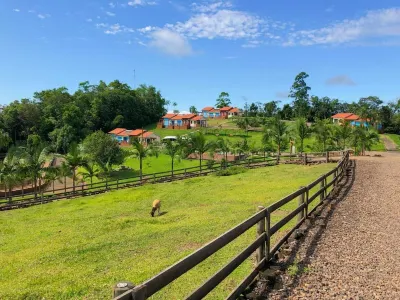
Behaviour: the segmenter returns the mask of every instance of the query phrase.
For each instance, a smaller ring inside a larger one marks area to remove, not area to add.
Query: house
[[[180,129],[189,129],[195,127],[205,127],[207,126],[207,122],[205,118],[196,114],[166,114],[166,115],[162,117],[157,126],[157,128]]]
[[[147,131],[142,129],[130,130],[123,128],[117,128],[109,132],[110,135],[116,140],[117,140],[120,145],[125,145],[130,144],[133,138],[137,138],[140,142],[145,144],[147,145],[155,141],[160,141],[160,137],[156,135],[152,132]]]
[[[223,107],[219,109],[216,109],[212,107],[206,107],[202,109],[202,116],[205,118],[219,118],[226,119],[231,118],[235,116],[239,116],[240,115],[240,111],[238,108],[234,107],[226,106],[228,107]]]
[[[344,122],[348,122],[352,127],[357,126],[368,127],[371,125],[369,119],[363,119],[359,116],[355,114],[351,113],[338,113],[331,117],[333,121],[334,124],[343,124]],[[378,130],[382,130],[382,125],[379,123],[375,123],[377,124],[373,124]]]

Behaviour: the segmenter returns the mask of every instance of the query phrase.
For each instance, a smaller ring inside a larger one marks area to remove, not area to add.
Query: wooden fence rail
[[[332,190],[343,177],[348,166],[349,160],[349,152],[342,152],[342,157],[334,169],[308,185],[287,196],[266,208],[260,207],[258,212],[240,224],[226,232],[201,248],[145,282],[137,286],[126,285],[126,290],[119,288],[125,285],[120,283],[118,288],[114,289],[114,300],[143,300],[147,299],[221,249],[250,229],[257,225],[257,238],[241,252],[194,291],[186,299],[196,300],[205,297],[250,256],[256,251],[257,264],[250,274],[231,292],[227,299],[236,299],[253,281],[262,269],[266,268],[272,258],[293,233],[328,196]],[[297,207],[287,215],[274,224],[271,224],[271,215],[278,210],[295,199],[299,199]],[[297,217],[295,225],[271,248],[272,237],[288,223]],[[319,195],[319,202],[311,209],[312,204]],[[319,190],[314,191],[319,186]]]

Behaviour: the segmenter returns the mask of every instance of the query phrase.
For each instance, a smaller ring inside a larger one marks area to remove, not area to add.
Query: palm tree
[[[215,146],[214,142],[210,141],[207,141],[205,135],[200,131],[194,133],[190,136],[189,143],[189,148],[191,153],[197,153],[199,154],[200,168],[200,174],[202,170],[202,162],[204,153],[205,153],[210,150]]]
[[[100,170],[98,166],[95,162],[91,161],[93,162],[85,162],[82,166],[83,170],[79,173],[85,180],[89,178],[91,187],[93,186],[93,177],[98,177]]]
[[[275,117],[272,121],[269,126],[264,127],[263,140],[267,141],[270,139],[274,142],[277,147],[277,154],[280,155],[281,153],[282,147],[283,149],[286,144],[288,139],[288,127],[285,122],[284,122],[277,117]]]
[[[12,140],[7,132],[6,132],[2,129],[0,129],[0,148],[7,148],[10,144],[12,141]]]
[[[71,177],[72,176],[72,172],[70,168],[66,163],[64,160],[59,167],[59,174],[63,179],[65,193],[67,189],[67,177]]]
[[[60,172],[58,167],[50,167],[45,173],[45,177],[44,175],[45,180],[46,180],[52,183],[52,189],[54,195],[55,189],[55,181],[58,180],[61,184],[62,182],[62,180],[60,178]]]
[[[133,150],[129,152],[128,151],[128,156],[132,156],[138,158],[140,163],[140,179],[142,182],[143,176],[143,159],[150,156],[154,156],[158,157],[159,152],[157,147],[150,145],[146,147],[137,139],[133,139],[132,142]]]
[[[229,140],[228,139],[224,139],[220,137],[220,139],[219,137],[216,144],[216,148],[223,152],[225,164],[224,163],[224,167],[226,167],[228,162],[228,153],[230,152],[231,148],[231,144]]]
[[[43,175],[48,169],[45,165],[46,161],[53,159],[50,155],[49,148],[46,147],[45,144],[39,144],[34,147],[28,151],[26,149],[21,155],[21,164],[24,168],[32,181],[34,186],[34,190],[35,198],[37,198],[38,186],[38,180],[39,182],[39,191],[41,186]]]
[[[349,123],[347,122],[342,123],[344,124],[340,124],[340,126],[336,126],[334,132],[334,134],[336,138],[339,142],[339,146],[345,150],[346,148],[346,142],[348,141],[352,134],[352,129]]]
[[[375,144],[379,142],[379,137],[378,133],[373,130],[369,130],[365,128],[361,127],[356,127],[353,129],[352,136],[352,145],[355,149],[355,152],[361,154],[362,156],[365,155],[365,150],[371,150],[371,147]]]
[[[71,144],[68,152],[64,157],[66,163],[69,167],[72,172],[73,188],[73,193],[75,193],[75,186],[77,178],[76,177],[77,173],[76,172],[78,167],[79,167],[85,164],[86,160],[84,157],[80,147],[76,143],[72,143],[74,144]]]
[[[305,118],[298,118],[296,121],[296,126],[295,128],[296,136],[299,138],[300,142],[299,152],[303,152],[304,150],[304,139],[305,139],[310,136],[311,132],[307,125],[306,120]]]
[[[323,152],[325,152],[327,148],[327,144],[328,144],[332,136],[332,125],[329,120],[318,120],[315,125],[314,131],[316,136],[317,142],[323,145]]]
[[[4,159],[0,164],[0,182],[4,185],[5,197],[6,199],[8,194],[9,202],[13,201],[12,200],[12,190],[14,186],[18,183],[19,179],[20,164],[19,157],[18,148],[11,148]]]
[[[175,159],[181,160],[180,159],[181,157],[182,145],[183,144],[179,143],[179,138],[177,142],[171,141],[170,140],[166,141],[164,151],[165,149],[165,154],[167,154],[171,159],[171,175],[173,178],[174,174],[174,163]]]

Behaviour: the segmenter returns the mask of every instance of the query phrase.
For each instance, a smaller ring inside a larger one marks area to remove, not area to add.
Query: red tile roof
[[[175,114],[167,114],[161,118],[165,119],[163,118],[169,119],[177,115]]]
[[[214,109],[208,112],[212,113],[218,113],[221,111],[218,109]]]
[[[229,111],[233,109],[233,107],[228,106],[226,107],[220,108],[221,113],[222,112]]]
[[[240,112],[238,108],[234,108],[228,112],[232,113],[239,113]]]
[[[201,110],[203,111],[210,111],[214,109],[214,107],[206,107]]]
[[[115,128],[115,129],[107,133],[111,134],[115,134],[118,135],[120,133],[127,130],[125,129],[127,128]]]

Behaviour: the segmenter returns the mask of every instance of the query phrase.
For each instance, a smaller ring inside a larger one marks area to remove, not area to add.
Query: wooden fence
[[[215,163],[212,167],[202,166],[193,167],[182,169],[177,169],[173,171],[168,171],[149,174],[144,174],[141,179],[139,175],[128,178],[113,180],[111,181],[107,180],[90,184],[84,183],[76,184],[75,188],[72,186],[66,186],[63,188],[51,189],[51,184],[47,182],[44,186],[48,187],[47,190],[41,189],[35,193],[32,189],[22,190],[19,196],[5,197],[0,197],[0,211],[20,208],[43,204],[67,198],[79,197],[92,195],[106,192],[112,190],[140,186],[147,183],[157,183],[166,182],[201,176],[204,176],[230,166],[243,166],[249,168],[261,167],[273,165],[287,161],[296,161],[306,163],[310,163],[320,158],[328,160],[331,155],[324,153],[310,153],[306,155],[285,155],[269,157],[263,156],[252,157],[245,160],[225,163]],[[340,155],[339,152],[334,155]]]
[[[253,227],[257,227],[257,239],[239,254],[207,280],[197,289],[190,294],[186,299],[201,299],[207,295],[239,266],[256,251],[257,264],[247,277],[231,292],[227,299],[236,299],[254,280],[261,270],[265,269],[271,260],[281,247],[295,231],[307,218],[328,196],[344,175],[349,163],[349,152],[343,152],[341,159],[334,169],[311,183],[266,208],[260,208],[260,211],[235,227],[231,229],[190,255],[138,286],[131,286],[123,282],[114,289],[114,300],[143,300],[147,299],[215,253]],[[298,198],[298,207],[274,224],[271,223],[271,215],[284,206]],[[297,215],[297,222],[284,236],[273,245],[271,245],[272,237]],[[317,203],[313,202],[318,199]]]

